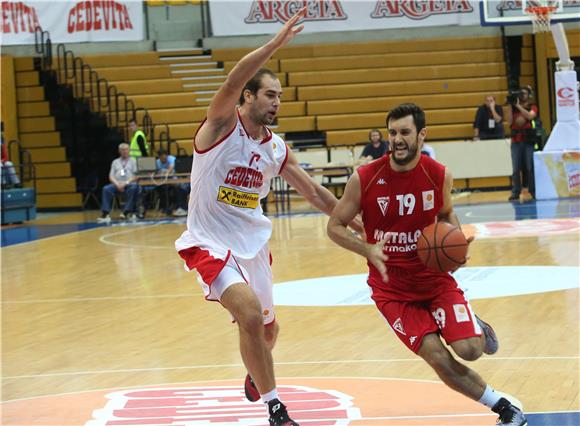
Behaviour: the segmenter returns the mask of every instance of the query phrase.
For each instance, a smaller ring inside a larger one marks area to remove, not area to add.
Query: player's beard
[[[396,156],[396,143],[392,143],[392,150],[391,157],[395,163],[401,166],[405,166],[416,158],[418,150],[419,142],[417,136],[415,143],[411,147],[405,140],[404,142],[406,146],[407,151],[407,155],[401,159]]]

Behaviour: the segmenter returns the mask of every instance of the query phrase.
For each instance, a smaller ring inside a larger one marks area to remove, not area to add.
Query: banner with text
[[[52,43],[92,42],[105,41],[137,41],[142,40],[144,35],[143,20],[143,6],[141,0],[103,0],[81,1],[76,0],[62,1],[10,1],[2,0],[1,4],[2,22],[0,26],[0,45],[19,45],[34,44],[34,36],[35,28],[39,27],[49,32]]]
[[[305,24],[304,32],[346,31],[380,29],[434,26],[467,25],[480,25],[478,1],[467,0],[318,0],[210,0],[211,25],[215,36],[262,34],[275,34],[285,22],[303,7],[307,7],[306,17],[300,21]]]

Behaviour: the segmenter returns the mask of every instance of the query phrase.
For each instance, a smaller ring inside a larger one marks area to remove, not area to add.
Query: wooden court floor
[[[204,301],[193,273],[185,273],[172,245],[184,227],[182,223],[149,222],[126,226],[108,226],[2,247],[2,425],[116,424],[264,424],[237,422],[236,417],[212,417],[189,423],[185,419],[161,422],[105,421],[113,397],[116,391],[178,388],[209,392],[220,391],[240,394],[245,373],[238,351],[237,330],[219,304]],[[465,233],[476,235],[468,267],[514,269],[517,282],[518,272],[535,267],[551,267],[551,276],[521,285],[518,294],[511,294],[509,278],[495,296],[472,299],[474,310],[494,327],[500,339],[500,352],[469,364],[497,389],[516,396],[530,413],[579,412],[579,283],[560,289],[560,270],[578,274],[580,223],[577,209],[568,207],[564,215],[557,206],[549,218],[536,213],[516,226],[508,203],[489,203],[474,205],[463,199],[462,214],[471,223],[464,226]],[[325,293],[315,286],[296,289],[305,305],[282,304],[275,309],[281,332],[274,354],[279,385],[283,391],[338,397],[348,409],[335,411],[344,423],[305,418],[302,424],[447,425],[493,425],[496,419],[470,401],[444,388],[434,373],[400,343],[371,304],[325,305]],[[274,230],[270,246],[274,259],[273,268],[276,285],[290,281],[365,274],[365,260],[334,245],[325,235],[326,217],[317,215],[298,215],[273,219]],[[94,216],[77,213],[37,221],[38,225],[71,221],[94,220]],[[142,397],[133,395],[123,394],[122,402]],[[342,277],[331,283],[340,288]],[[320,300],[320,306],[308,305],[313,300]]]

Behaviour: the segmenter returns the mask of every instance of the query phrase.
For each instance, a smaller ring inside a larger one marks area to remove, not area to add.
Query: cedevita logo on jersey
[[[254,209],[258,206],[259,202],[259,195],[255,193],[250,193],[237,190],[228,187],[220,186],[218,193],[217,201],[237,207],[242,208]]]
[[[384,231],[379,229],[375,229],[374,236],[375,241],[385,241],[384,251],[389,252],[409,252],[417,249],[417,242],[421,234],[421,230],[419,230],[408,232],[398,232]]]
[[[245,188],[258,188],[262,186],[264,178],[262,173],[258,170],[246,167],[241,166],[231,169],[227,174],[224,183]],[[255,158],[253,156],[252,160]],[[259,161],[259,155],[258,158]]]

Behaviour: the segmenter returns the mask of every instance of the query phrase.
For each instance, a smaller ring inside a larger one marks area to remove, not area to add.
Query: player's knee
[[[462,341],[454,342],[452,345],[454,352],[462,359],[468,361],[474,361],[478,359],[482,356],[482,350],[481,345],[478,345],[477,342],[470,341],[464,340],[466,341]]]
[[[260,310],[250,309],[239,315],[236,319],[240,327],[245,330],[252,333],[259,333],[263,328],[263,320]]]

